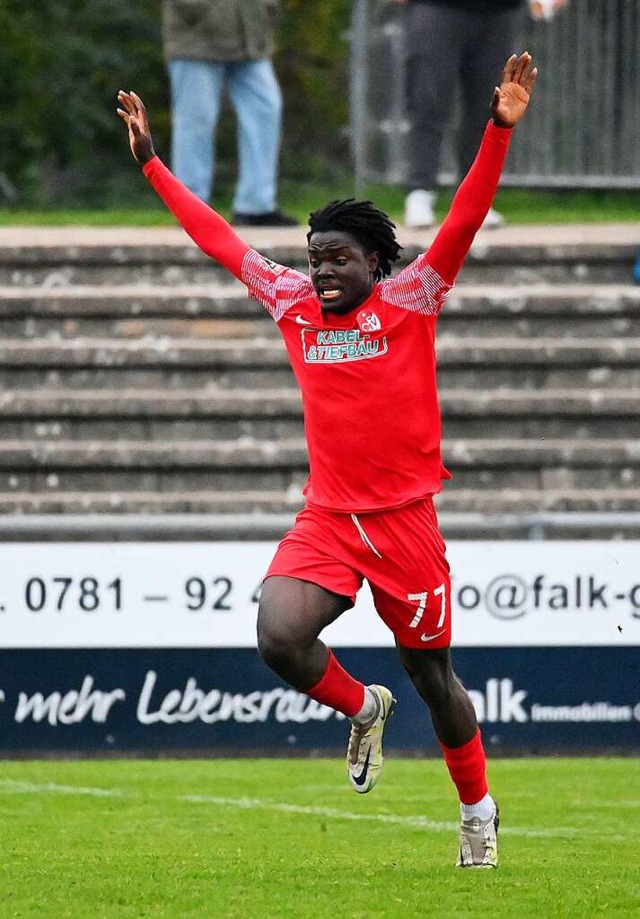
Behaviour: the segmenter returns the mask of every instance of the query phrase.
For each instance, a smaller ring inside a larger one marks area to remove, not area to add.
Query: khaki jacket
[[[270,56],[274,48],[274,36],[280,5],[279,0],[163,0],[163,40],[166,59],[190,59],[225,62],[230,61],[261,60]]]

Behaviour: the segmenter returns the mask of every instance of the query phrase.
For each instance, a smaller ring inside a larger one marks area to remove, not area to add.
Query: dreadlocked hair
[[[375,280],[379,281],[390,275],[392,263],[398,260],[402,247],[398,244],[395,234],[395,225],[386,214],[374,206],[370,200],[357,201],[353,198],[342,200],[335,200],[310,214],[307,241],[314,233],[331,231],[346,232],[362,245],[367,254],[378,253],[379,261],[374,276]]]

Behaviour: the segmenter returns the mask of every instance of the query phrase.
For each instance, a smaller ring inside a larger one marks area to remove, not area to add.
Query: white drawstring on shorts
[[[383,557],[373,544],[367,535],[362,526],[360,522],[355,514],[350,514],[351,518],[357,528],[363,542],[377,557],[381,558]]]

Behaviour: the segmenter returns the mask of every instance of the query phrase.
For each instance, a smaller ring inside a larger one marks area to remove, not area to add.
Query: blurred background
[[[57,211],[48,220],[61,221],[63,209],[128,210],[127,222],[170,221],[132,167],[119,120],[114,116],[116,90],[134,88],[147,104],[158,152],[168,161],[170,140],[169,87],[162,52],[160,4],[157,0],[94,0],[90,3],[56,0],[35,6],[14,0],[5,0],[0,9],[3,43],[0,70],[7,100],[0,111],[0,218],[6,222],[34,220],[23,211]],[[499,197],[500,209],[513,221],[635,218],[640,178],[638,0],[582,0],[568,5],[551,23],[529,20],[521,42],[534,52],[541,74],[530,117],[514,143]],[[320,4],[283,0],[276,66],[284,97],[284,126],[280,172],[283,203],[304,219],[319,199],[336,194],[374,193],[381,205],[399,217],[405,168],[404,74],[400,9],[386,0],[328,0]],[[235,120],[227,105],[217,135],[219,167],[214,203],[226,212],[235,175]],[[449,154],[455,121],[446,144],[441,181],[449,186],[457,179]],[[85,220],[109,222],[109,214],[85,213]]]
[[[156,0],[93,0],[89,4],[72,0],[52,0],[36,6],[15,0],[6,0],[0,8],[0,27],[4,38],[0,66],[9,104],[4,105],[0,117],[3,140],[0,152],[0,205],[15,207],[130,207],[137,202],[149,206],[151,197],[135,169],[127,168],[128,151],[120,121],[115,116],[117,90],[134,88],[147,104],[158,152],[168,159],[169,143],[169,89],[161,41],[161,4]],[[347,39],[352,5],[350,0],[329,0],[320,4],[283,0],[277,66],[285,100],[285,120],[282,175],[295,182],[348,183],[351,174],[347,128],[349,116],[349,45]],[[235,122],[228,110],[220,127],[220,178],[231,182],[235,167]]]

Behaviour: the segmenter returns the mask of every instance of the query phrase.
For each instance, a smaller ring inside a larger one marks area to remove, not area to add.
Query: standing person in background
[[[280,0],[163,0],[163,37],[171,88],[172,138],[172,166],[176,175],[192,192],[206,202],[211,196],[215,171],[215,136],[224,90],[228,91],[238,122],[238,179],[233,202],[233,222],[238,225],[259,226],[294,226],[297,221],[281,213],[277,207],[278,164],[281,132],[282,97],[271,59]]]
[[[487,120],[487,100],[503,61],[512,53],[522,29],[526,0],[390,0],[405,6],[407,106],[411,125],[408,140],[409,168],[404,220],[406,227],[427,228],[435,223],[434,211],[443,137],[452,108],[451,103],[457,84],[461,87],[462,107],[461,130],[457,139],[457,163],[460,175],[466,174],[476,154]],[[550,19],[568,0],[530,0],[531,13],[536,18]],[[495,229],[504,223],[503,217],[491,207],[482,226]]]

